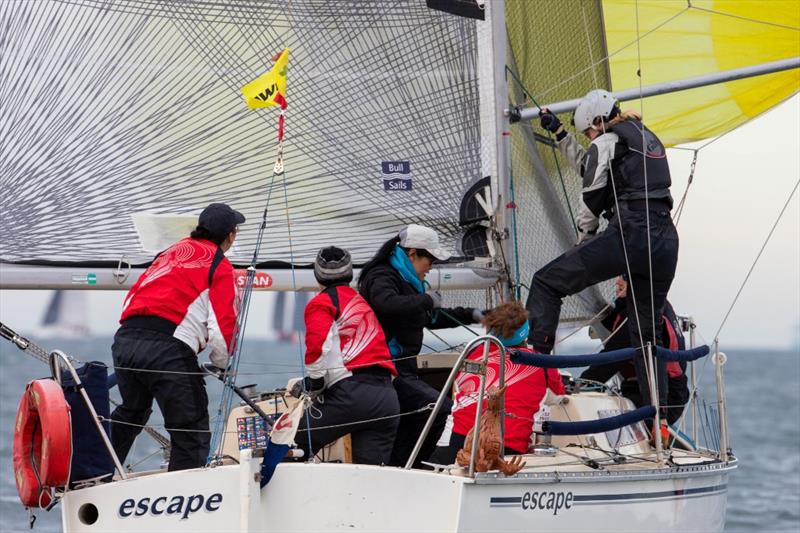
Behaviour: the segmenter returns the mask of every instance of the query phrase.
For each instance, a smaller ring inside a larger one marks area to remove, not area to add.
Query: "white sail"
[[[248,216],[231,257],[235,263],[250,263],[262,210],[268,205],[267,230],[257,261],[301,265],[310,263],[321,246],[333,243],[348,246],[357,264],[369,258],[379,244],[410,222],[434,226],[452,248],[460,248],[459,208],[468,186],[493,168],[493,135],[482,129],[476,22],[428,9],[422,2],[384,4],[379,11],[352,4],[313,2],[239,3],[196,1],[153,4],[124,0],[109,5],[96,1],[48,2],[2,3],[0,14],[4,29],[0,122],[0,183],[5,191],[0,200],[0,227],[6,236],[0,244],[0,258],[7,262],[77,264],[101,261],[147,263],[156,251],[147,245],[165,215],[194,217],[209,201],[227,201]],[[273,53],[290,48],[284,157],[286,174],[273,180],[277,119],[274,109],[248,111],[238,89],[270,67]],[[321,25],[302,21],[330,21]]]

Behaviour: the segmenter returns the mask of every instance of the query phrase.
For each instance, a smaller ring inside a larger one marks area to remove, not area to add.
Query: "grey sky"
[[[679,226],[681,248],[677,275],[669,298],[678,312],[692,314],[698,323],[701,340],[710,342],[786,199],[800,176],[800,97],[796,96],[763,116],[728,134],[700,151],[694,178]],[[748,346],[770,348],[785,348],[800,343],[800,195],[796,193],[720,336],[723,346]],[[0,320],[19,330],[34,334],[50,295],[50,291],[0,291]],[[96,334],[111,334],[116,328],[124,292],[90,291],[88,321]],[[247,330],[253,336],[267,336],[271,323],[269,304],[273,295],[256,293]],[[669,156],[673,179],[673,193],[677,201],[685,191],[692,155],[689,151],[671,150]],[[582,341],[588,340],[582,332],[575,336]]]

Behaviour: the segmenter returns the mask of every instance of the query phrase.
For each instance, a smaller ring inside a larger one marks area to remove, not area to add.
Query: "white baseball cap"
[[[451,253],[440,247],[439,239],[436,231],[428,227],[415,224],[410,224],[399,233],[400,241],[400,246],[407,249],[411,248],[418,249],[423,249],[435,257],[438,261],[445,261],[451,257]]]

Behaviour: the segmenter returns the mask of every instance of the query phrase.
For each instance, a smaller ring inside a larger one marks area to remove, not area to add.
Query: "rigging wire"
[[[800,178],[795,184],[762,245],[748,272],[714,336],[714,340],[718,341],[719,335],[738,300],[756,265],[779,222],[784,214],[795,193],[800,185]],[[690,391],[689,397],[691,401],[697,401],[698,391],[700,385],[699,380]],[[701,375],[706,371],[709,362],[712,358],[705,358],[702,366],[696,374]],[[704,337],[699,330],[697,332],[704,344],[711,344]],[[705,437],[705,426],[703,428]],[[688,411],[687,409],[684,414]]]
[[[579,234],[577,226],[568,193],[566,187],[564,176],[561,170],[558,155],[556,149],[556,143],[551,132],[547,131],[547,137],[550,142],[546,144],[550,146],[564,196],[565,200],[576,238]],[[506,72],[510,73],[513,79],[522,90],[524,95],[531,100],[536,107],[540,107],[534,96],[530,93],[516,73],[506,65]]]
[[[586,16],[585,7],[585,3],[581,2],[580,4],[583,21],[588,52],[589,54],[590,63],[594,65],[593,51],[589,32],[588,23]],[[592,68],[591,70],[593,82],[593,87],[598,87],[598,83],[597,79],[596,68]]]
[[[553,86],[540,92],[541,96],[548,95],[568,83],[596,67],[604,62],[606,62],[618,54],[637,43],[639,39],[646,37],[650,34],[655,32],[664,26],[688,11],[690,7],[685,7],[684,9],[670,17],[642,35],[635,40],[626,44],[612,53],[605,55],[597,61],[582,69]]]
[[[736,19],[757,24],[769,26],[800,32],[800,28],[781,24],[757,19],[752,18],[725,12],[713,9],[695,6],[691,2],[691,0],[687,0],[688,8],[708,13]]]
[[[429,403],[419,408],[397,414],[365,419],[356,421],[332,425],[301,428],[298,432],[306,432],[309,434],[314,431],[344,427],[401,417],[420,413],[432,410],[435,404]],[[205,429],[169,428],[162,424],[140,424],[111,419],[98,415],[98,420],[109,423],[142,428],[161,428],[166,431],[175,432],[211,433],[213,430]],[[236,434],[241,433],[237,430],[224,430],[221,434]],[[313,453],[308,455],[313,458]]]
[[[641,133],[643,166],[645,190],[645,206],[647,241],[648,273],[649,284],[652,327],[652,346],[656,346],[657,342],[654,291],[652,260],[652,247],[650,231],[651,229],[649,203],[649,188],[647,168],[647,154],[644,124],[642,126]],[[639,93],[640,111],[644,117],[644,108],[641,54],[641,44],[639,18],[639,1],[637,0],[635,4],[637,44],[637,61],[638,67],[637,74],[639,86]],[[654,378],[656,374],[655,368],[651,369]],[[633,284],[633,279],[629,278],[631,287]],[[644,343],[642,348],[644,351]]]
[[[515,192],[513,164],[509,165],[509,182],[512,217],[512,230],[514,250],[515,271],[514,280],[514,296],[518,302],[521,298],[521,279],[520,264],[519,241],[517,223],[517,208]]]
[[[687,180],[687,184],[681,199],[675,209],[675,213],[673,216],[674,224],[677,226],[680,220],[690,188],[693,182],[695,172],[699,149],[695,149],[693,152],[693,158],[691,164],[689,176]]]
[[[288,190],[286,173],[284,171],[283,185],[285,208],[287,231],[289,245],[288,248],[290,256],[290,260],[293,290],[297,292],[296,269],[293,248],[290,214],[290,210],[288,196]],[[297,342],[303,391],[305,391],[305,386],[306,370],[302,342]],[[309,457],[313,457],[314,455],[310,431],[308,433],[308,441]],[[306,419],[306,426],[311,427],[310,417],[308,407],[304,411],[304,415]]]
[[[757,255],[749,269],[743,281],[714,336],[715,341],[718,341],[719,334],[722,330],[739,298],[755,267],[765,249],[777,226],[783,216],[800,184],[800,178],[795,184],[788,196],[788,197],[770,230],[763,243]]]
[[[250,300],[252,295],[258,257],[265,233],[270,202],[275,179],[278,169],[276,161],[270,181],[267,197],[257,235],[250,266],[247,268],[243,290],[237,315],[236,327],[234,333],[230,359],[228,366],[224,371],[222,377],[224,385],[217,413],[217,418],[212,435],[207,463],[210,464],[218,447],[220,454],[223,443],[220,431],[232,408],[233,398],[233,388],[241,359],[241,349],[244,342],[244,335],[250,307]],[[283,148],[281,139],[279,139],[277,161],[281,161]],[[280,120],[283,116],[283,109],[281,109]]]

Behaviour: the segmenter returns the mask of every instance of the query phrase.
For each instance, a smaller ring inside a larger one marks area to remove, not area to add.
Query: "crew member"
[[[601,321],[610,334],[604,341],[604,348],[601,353],[630,347],[630,338],[628,330],[628,316],[627,283],[622,275],[616,281],[616,298],[613,309]],[[622,393],[638,406],[642,405],[641,397],[638,388],[633,360],[591,366],[581,374],[581,378],[605,383],[618,372],[623,376]],[[686,363],[670,361],[666,365],[668,377],[667,418],[668,424],[674,424],[681,416],[690,394],[685,373]],[[669,301],[665,301],[661,322],[660,332],[662,345],[671,350],[685,350],[685,339],[675,312]],[[626,385],[630,382],[634,383],[633,390]]]
[[[433,229],[412,223],[393,238],[384,243],[373,258],[364,265],[359,280],[359,291],[376,313],[388,342],[388,347],[399,374],[393,383],[398,395],[402,415],[390,463],[395,466],[403,466],[408,459],[430,413],[427,409],[416,412],[436,402],[440,392],[418,378],[416,356],[421,351],[424,329],[452,328],[460,325],[481,321],[483,316],[480,310],[462,307],[442,308],[442,296],[424,281],[434,262],[447,260],[451,255],[440,246],[438,235]],[[435,421],[415,462],[416,467],[431,454],[442,431],[452,404],[448,397]]]
[[[587,151],[583,149],[572,134],[566,131],[557,117],[545,109],[541,116],[541,126],[554,133],[560,150],[584,180],[576,221],[579,235],[579,244],[546,265],[534,274],[526,306],[530,313],[531,330],[528,342],[539,352],[548,353],[552,350],[562,301],[565,296],[575,294],[587,287],[625,273],[630,277],[635,313],[631,312],[630,343],[638,349],[635,366],[643,402],[649,405],[650,397],[642,347],[648,342],[660,343],[660,337],[653,330],[654,317],[660,317],[676,269],[678,248],[678,236],[670,215],[672,200],[669,189],[671,181],[664,145],[633,112],[622,113],[612,95],[604,90],[593,90],[581,100],[574,114],[574,127],[592,141]],[[664,362],[656,359],[659,405],[667,405],[667,376]],[[597,234],[601,215],[609,220],[607,229]]]
[[[314,416],[303,417],[296,438],[297,444],[309,454],[308,444],[307,421],[311,426],[311,447],[316,451],[346,434],[351,434],[353,463],[381,465],[389,462],[399,420],[397,416],[400,411],[397,395],[392,385],[392,379],[397,373],[391,359],[384,335],[377,318],[365,299],[349,286],[353,278],[351,257],[348,251],[332,246],[320,250],[314,263],[314,275],[322,290],[307,305],[305,311],[305,362],[307,374],[305,388],[313,398]]]
[[[514,363],[507,359],[505,365],[505,454],[510,455],[527,453],[533,429],[533,419],[548,388],[557,394],[564,394],[564,387],[557,369],[546,369]],[[462,372],[457,375],[455,383],[456,395],[450,419],[447,426],[453,428],[448,438],[446,429],[435,451],[429,461],[438,464],[453,464],[459,450],[464,448],[465,439],[475,422],[475,412],[479,391],[480,375]],[[493,309],[485,316],[486,331],[499,338],[507,350],[532,353],[527,346],[528,324],[528,313],[518,302],[508,302]],[[499,374],[500,356],[498,347],[493,344],[490,349],[485,390],[499,386]],[[482,362],[484,349],[482,345],[477,347],[468,355],[468,359]]]
[[[236,322],[236,294],[233,267],[224,254],[230,249],[237,235],[237,226],[245,221],[245,217],[225,204],[213,202],[201,212],[196,229],[191,234],[161,253],[135,283],[126,296],[120,321],[121,325],[115,335],[112,352],[122,404],[112,412],[112,443],[120,461],[124,461],[134,440],[149,419],[153,398],[158,404],[171,438],[170,471],[200,467],[206,464],[210,443],[208,405],[203,375],[196,355],[208,345],[212,363],[221,368],[226,368]]]

